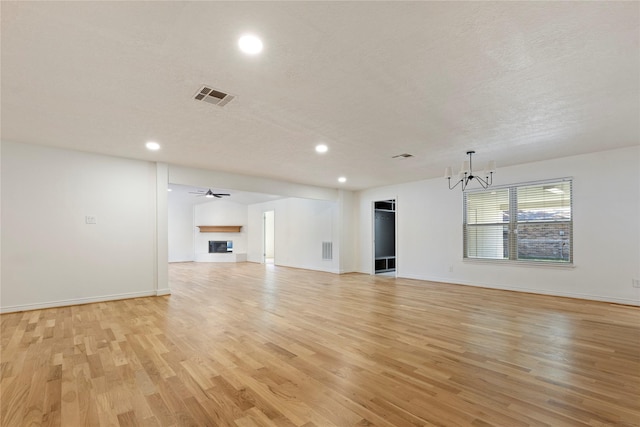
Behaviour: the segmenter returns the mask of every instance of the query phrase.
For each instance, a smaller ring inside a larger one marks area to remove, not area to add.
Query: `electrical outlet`
[[[85,223],[88,224],[96,224],[96,217],[94,216],[85,216]]]
[[[453,272],[453,266],[451,266],[453,265],[449,266],[449,272]]]
[[[632,279],[632,286],[636,288],[640,288],[640,279]]]

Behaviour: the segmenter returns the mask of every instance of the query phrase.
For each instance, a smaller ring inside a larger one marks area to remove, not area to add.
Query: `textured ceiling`
[[[1,1],[1,98],[2,140],[48,145],[338,188],[337,176],[348,176],[347,189],[358,189],[441,176],[446,165],[459,165],[468,149],[475,149],[477,165],[493,158],[502,166],[640,144],[640,2],[17,2]],[[223,109],[191,99],[204,83],[238,97]],[[258,56],[248,57],[237,50],[237,38],[246,31],[261,35],[266,49]],[[157,140],[163,148],[154,154],[143,149],[146,140]],[[317,155],[313,147],[320,142],[328,144],[329,153]],[[404,152],[415,155],[407,159],[390,158]]]

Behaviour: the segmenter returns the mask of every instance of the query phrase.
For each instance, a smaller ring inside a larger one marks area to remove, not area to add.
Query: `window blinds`
[[[464,258],[497,259],[569,263],[573,262],[572,209],[572,182],[569,178],[555,181],[548,181],[511,186],[482,191],[464,193],[464,221],[463,226]]]

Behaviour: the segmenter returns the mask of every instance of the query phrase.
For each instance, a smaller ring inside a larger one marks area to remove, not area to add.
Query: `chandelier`
[[[495,161],[489,161],[486,168],[482,173],[482,176],[474,174],[472,167],[472,156],[476,151],[470,150],[465,153],[469,156],[469,160],[464,161],[458,175],[458,181],[451,187],[452,168],[448,166],[445,170],[445,177],[448,181],[450,190],[455,188],[461,184],[461,190],[464,191],[469,183],[474,179],[485,189],[492,185],[492,179],[496,166]]]

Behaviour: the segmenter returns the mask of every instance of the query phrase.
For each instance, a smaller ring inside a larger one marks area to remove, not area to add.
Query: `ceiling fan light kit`
[[[476,152],[472,150],[466,152],[470,159],[464,161],[458,174],[458,181],[451,187],[452,167],[446,167],[444,176],[448,181],[450,191],[460,185],[463,192],[474,178],[478,182],[483,189],[487,189],[492,183],[493,175],[496,169],[496,162],[493,160],[489,161],[483,173],[484,177],[473,174],[472,156]]]

